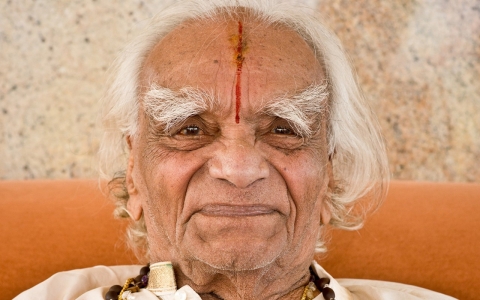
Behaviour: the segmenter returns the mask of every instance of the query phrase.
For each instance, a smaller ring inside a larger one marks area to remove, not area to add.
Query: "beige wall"
[[[389,157],[394,178],[418,180],[451,181],[480,181],[480,62],[480,2],[476,0],[454,1],[439,0],[399,1],[364,0],[360,1],[320,0],[320,9],[326,24],[338,34],[351,58],[367,97],[379,117],[389,150]],[[2,2],[0,9],[0,179],[92,177],[96,176],[96,152],[100,141],[97,126],[98,102],[105,88],[105,73],[118,51],[158,8],[169,1],[119,1],[115,4],[105,1],[18,0]]]

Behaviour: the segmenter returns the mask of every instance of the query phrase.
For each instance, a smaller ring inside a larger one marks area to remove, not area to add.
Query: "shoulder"
[[[383,281],[359,279],[335,279],[329,274],[315,261],[313,261],[312,266],[319,277],[326,277],[330,278],[330,286],[334,291],[338,300],[355,300],[359,299],[366,300],[375,300],[379,299],[384,300],[413,300],[417,299],[442,300],[454,300],[455,298],[426,289],[410,285],[398,283]]]
[[[142,265],[130,265],[128,266],[115,266],[109,267],[103,266],[99,266],[56,273],[45,281],[22,293],[15,298],[15,300],[38,299],[76,299],[92,290],[96,290],[95,294],[101,295],[99,299],[103,299],[103,293],[107,291],[110,286],[117,284],[122,285],[127,278],[136,277]],[[96,299],[90,297],[87,299]]]
[[[411,299],[420,299],[443,300],[454,300],[455,298],[429,290],[415,286],[405,284],[383,281],[356,279],[337,279],[338,283],[345,288],[350,291],[350,293],[359,299],[386,299],[390,300]]]

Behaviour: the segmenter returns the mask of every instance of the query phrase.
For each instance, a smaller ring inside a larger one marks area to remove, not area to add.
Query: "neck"
[[[301,299],[305,286],[308,282],[310,277],[309,268],[309,263],[301,266],[283,268],[277,264],[268,266],[254,270],[243,271],[227,270],[221,270],[215,269],[200,262],[189,262],[191,263],[176,265],[175,268],[178,286],[189,285],[200,295],[202,299],[264,299],[293,299],[297,300]]]

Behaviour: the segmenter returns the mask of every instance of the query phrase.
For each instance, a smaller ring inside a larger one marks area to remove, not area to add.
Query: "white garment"
[[[89,300],[102,300],[111,286],[117,284],[121,285],[129,278],[136,277],[142,266],[137,265],[131,266],[116,266],[110,267],[100,266],[57,273],[45,281],[17,296],[14,300],[42,299]],[[344,279],[334,280],[317,262],[311,263],[319,277],[327,277],[331,279],[330,286],[335,292],[336,300],[401,300],[412,299],[451,300],[455,298],[414,286],[383,281],[352,279]],[[188,285],[180,288],[174,295],[162,296],[162,300],[201,300],[200,296]],[[135,300],[158,300],[157,296],[143,288],[140,292],[132,294]],[[319,295],[313,300],[323,300],[323,296]]]

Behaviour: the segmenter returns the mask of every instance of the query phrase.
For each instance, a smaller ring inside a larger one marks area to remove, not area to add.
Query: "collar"
[[[335,294],[335,299],[340,300],[352,300],[354,299],[352,295],[347,289],[343,287],[328,273],[314,260],[311,265],[312,268],[316,274],[320,277],[326,277],[330,278],[330,281],[329,286],[334,290]],[[321,294],[316,297],[312,300],[322,300],[324,299],[322,295]]]
[[[353,300],[353,296],[347,289],[343,287],[328,273],[314,260],[311,265],[316,274],[320,277],[330,277],[330,287],[334,290],[336,295],[336,299],[341,300]],[[185,285],[172,294],[160,296],[162,300],[201,300],[200,296],[188,285]],[[143,291],[147,292],[151,294],[152,298],[145,298],[145,300],[153,299],[158,299],[154,294],[146,290]],[[323,296],[320,294],[313,300],[323,300]]]

